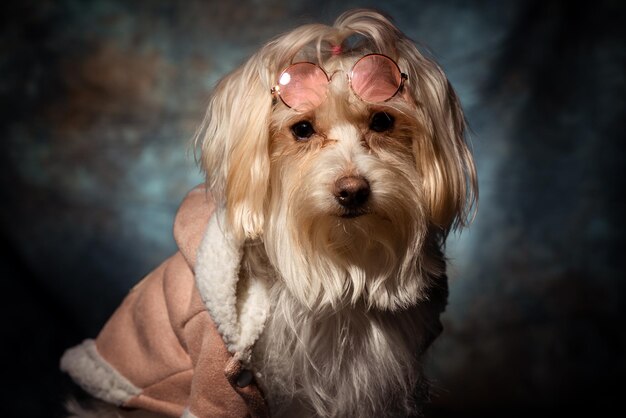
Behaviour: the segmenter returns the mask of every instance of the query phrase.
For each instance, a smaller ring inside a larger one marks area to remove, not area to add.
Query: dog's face
[[[441,70],[390,27],[387,21],[358,20],[358,15],[342,25],[354,27],[362,25],[376,35],[368,48],[330,56],[320,61],[320,45],[327,41],[332,48],[350,33],[346,30],[318,26],[301,28],[272,42],[218,86],[207,116],[208,122],[203,143],[203,160],[214,195],[225,203],[232,232],[246,238],[263,240],[269,258],[295,297],[309,307],[340,306],[345,303],[363,303],[383,309],[394,309],[410,305],[421,298],[429,277],[438,276],[439,255],[427,249],[441,243],[451,226],[463,221],[475,184],[473,164],[463,137],[463,118],[455,96]],[[288,106],[269,91],[276,85],[282,69],[294,61],[310,61],[315,58],[331,78],[324,99],[317,105],[303,111]],[[396,94],[382,102],[361,100],[351,86],[348,75],[354,63],[370,52],[383,53],[395,59],[399,69],[409,77]],[[316,57],[296,57],[312,41],[317,41]]]
[[[284,271],[293,270],[302,282],[302,271],[323,272],[325,280],[305,286],[293,286],[301,298],[313,304],[309,297],[317,293],[325,302],[333,303],[346,296],[354,302],[366,292],[379,304],[387,305],[386,285],[388,276],[411,275],[416,264],[409,261],[419,253],[427,227],[426,203],[414,152],[414,142],[424,135],[424,128],[416,117],[416,106],[408,93],[400,92],[386,103],[367,103],[358,98],[351,89],[346,75],[357,58],[334,59],[325,69],[332,77],[325,100],[317,107],[306,112],[298,112],[281,103],[276,105],[271,117],[269,151],[270,158],[269,197],[265,214],[267,245],[275,257],[271,260]],[[323,289],[312,289],[317,284]]]

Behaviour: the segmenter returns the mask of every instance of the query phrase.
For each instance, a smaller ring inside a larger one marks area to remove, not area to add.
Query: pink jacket
[[[259,283],[246,283],[246,295],[237,294],[238,269],[241,258],[241,245],[221,229],[222,211],[217,209],[202,186],[187,194],[176,216],[174,234],[179,250],[133,288],[94,341],[90,339],[65,352],[60,367],[93,396],[123,407],[140,408],[175,417],[269,417],[267,405],[251,371],[246,368],[249,363],[251,348],[262,331],[269,307],[265,286]]]

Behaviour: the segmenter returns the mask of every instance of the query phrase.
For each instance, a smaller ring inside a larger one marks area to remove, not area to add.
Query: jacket
[[[237,283],[242,244],[223,230],[223,209],[217,208],[202,185],[187,195],[177,213],[174,224],[174,235],[179,251],[153,271],[134,287],[95,339],[89,339],[66,351],[61,360],[61,369],[66,372],[84,389],[95,397],[122,407],[143,409],[174,417],[203,418],[268,417],[268,408],[249,365],[252,347],[262,331],[269,309],[267,290],[263,282]]]

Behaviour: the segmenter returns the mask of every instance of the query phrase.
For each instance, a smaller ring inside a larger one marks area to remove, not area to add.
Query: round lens
[[[289,107],[301,112],[310,110],[320,105],[325,100],[329,80],[326,74],[320,67],[312,63],[304,62],[294,64],[288,67],[281,75],[279,79],[279,94],[283,102]]]
[[[365,56],[354,64],[351,74],[351,85],[355,94],[365,101],[370,102],[383,102],[388,100],[398,92],[402,82],[402,75],[396,63],[387,56],[376,54]]]

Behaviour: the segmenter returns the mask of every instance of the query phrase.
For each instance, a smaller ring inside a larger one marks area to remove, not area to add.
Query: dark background
[[[472,228],[449,240],[451,294],[442,335],[429,354],[428,369],[436,390],[430,417],[532,416],[551,411],[558,416],[591,410],[596,417],[620,399],[626,377],[624,320],[624,180],[625,82],[624,1],[567,2],[543,1],[477,2],[445,1],[314,1],[294,0],[184,1],[40,1],[2,2],[0,24],[0,239],[2,391],[0,397],[1,417],[59,417],[70,383],[57,369],[63,349],[95,335],[132,285],[174,250],[170,224],[181,197],[202,178],[191,156],[189,142],[202,117],[212,85],[273,36],[308,21],[331,22],[341,11],[358,6],[375,7],[391,15],[406,34],[434,53],[460,95],[470,126],[480,180],[480,208]]]

